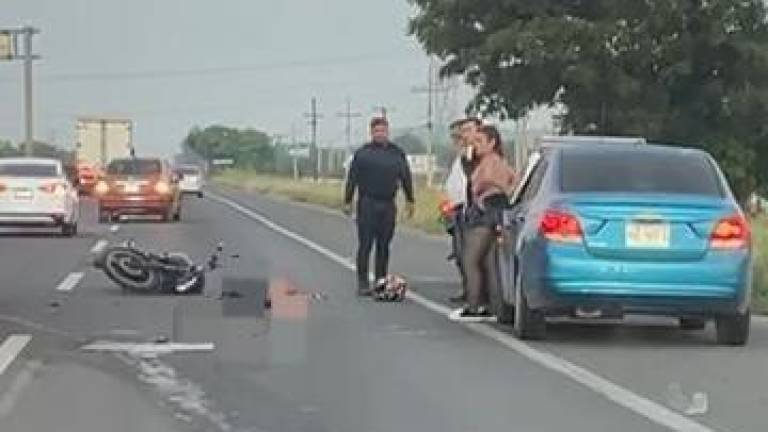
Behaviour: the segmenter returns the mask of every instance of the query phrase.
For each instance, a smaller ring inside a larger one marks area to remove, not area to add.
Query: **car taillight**
[[[579,220],[575,215],[561,210],[548,210],[543,215],[539,225],[539,229],[543,236],[549,240],[559,242],[576,243],[582,241],[583,234]]]
[[[39,190],[45,193],[51,194],[58,193],[56,192],[62,193],[67,190],[67,184],[62,182],[56,182],[52,183],[43,184],[39,186]]]
[[[169,184],[164,181],[158,181],[155,185],[155,191],[160,194],[164,195],[169,193],[170,192],[170,188]]]
[[[734,215],[722,219],[715,225],[710,237],[710,246],[714,249],[736,249],[745,247],[749,243],[750,235],[750,229],[745,217],[738,215]]]
[[[95,185],[94,190],[97,194],[103,195],[109,192],[109,185],[104,181],[100,181]]]

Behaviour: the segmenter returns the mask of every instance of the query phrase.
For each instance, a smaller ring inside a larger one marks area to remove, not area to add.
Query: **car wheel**
[[[98,222],[101,223],[108,223],[110,220],[110,214],[100,209],[99,208],[98,215]]]
[[[77,230],[77,224],[75,223],[64,223],[61,227],[61,231],[63,236],[66,237],[72,237],[76,234]]]
[[[173,221],[175,222],[179,222],[181,219],[181,208],[179,208],[173,215]]]
[[[198,191],[200,192],[197,192],[197,197],[199,198],[203,198],[204,196],[203,192],[202,191]]]
[[[680,318],[679,321],[680,329],[685,330],[689,330],[693,331],[705,329],[706,325],[706,320],[699,318]]]
[[[749,335],[751,313],[748,309],[745,313],[732,315],[722,316],[717,317],[715,321],[716,327],[717,342],[722,345],[741,346],[745,345],[748,339]]]
[[[546,321],[544,316],[541,312],[529,308],[522,286],[520,273],[518,273],[515,279],[515,302],[514,325],[514,333],[517,338],[524,340],[540,340],[545,338],[546,334]]]

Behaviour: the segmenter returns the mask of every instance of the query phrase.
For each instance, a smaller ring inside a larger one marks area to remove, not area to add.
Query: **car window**
[[[117,160],[110,163],[107,170],[108,174],[117,175],[153,175],[162,173],[163,170],[161,162],[156,160],[148,160],[137,159],[133,160]]]
[[[38,177],[42,178],[49,177],[57,177],[59,173],[56,165],[50,164],[12,163],[0,164],[0,176],[13,177]]]
[[[561,185],[563,192],[608,192],[631,193],[673,193],[718,196],[722,196],[723,192],[717,173],[709,160],[700,153],[680,152],[635,152],[613,151],[601,152],[565,151],[563,155]]]
[[[185,175],[198,175],[200,170],[194,167],[185,167],[180,169],[180,172]]]
[[[534,199],[540,189],[547,170],[548,164],[547,159],[542,159],[534,168],[526,185],[525,185],[519,200],[520,203],[527,203]]]

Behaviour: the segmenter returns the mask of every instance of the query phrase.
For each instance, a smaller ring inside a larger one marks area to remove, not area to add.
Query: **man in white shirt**
[[[483,125],[479,119],[465,118],[453,122],[450,127],[452,139],[456,153],[455,158],[448,176],[443,186],[444,191],[447,197],[455,206],[455,217],[448,231],[452,238],[452,244],[453,250],[449,258],[454,260],[461,276],[462,288],[458,293],[450,298],[451,301],[460,303],[466,301],[465,276],[461,259],[463,242],[462,224],[465,205],[468,199],[469,179],[471,172],[471,150],[470,145],[479,125]]]

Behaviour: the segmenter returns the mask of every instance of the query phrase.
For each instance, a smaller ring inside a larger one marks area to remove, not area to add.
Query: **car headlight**
[[[109,190],[109,186],[104,180],[100,181],[95,185],[94,190],[97,194],[102,195],[106,194]]]
[[[160,194],[164,195],[170,193],[170,188],[169,184],[163,181],[160,181],[156,183],[155,187],[155,191]]]

